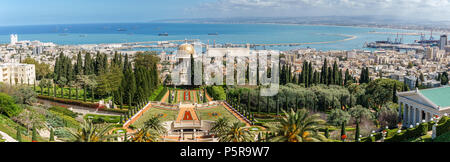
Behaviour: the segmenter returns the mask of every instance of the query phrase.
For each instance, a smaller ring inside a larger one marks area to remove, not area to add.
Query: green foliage
[[[47,77],[52,73],[49,65],[42,62],[43,63],[40,63],[34,59],[29,57],[28,57],[22,61],[22,63],[29,64],[34,64],[35,66],[36,79],[39,80],[43,79],[43,78]]]
[[[92,108],[97,108],[99,107],[98,103],[93,103],[85,102],[77,100],[67,99],[51,97],[47,96],[43,96],[39,95],[38,98],[53,101],[58,102],[60,103],[73,105]]]
[[[410,139],[418,138],[419,137],[427,134],[428,130],[428,124],[430,123],[421,123],[420,125],[414,128],[408,128],[407,130],[403,130],[401,133],[397,133],[397,131],[393,131],[389,133],[390,135],[385,140],[385,142],[404,142]]]
[[[32,141],[37,141],[37,131],[35,126],[33,126],[32,131]]]
[[[390,79],[376,79],[376,80],[369,82],[366,89],[366,95],[368,95],[368,99],[367,101],[371,107],[373,106],[380,107],[385,103],[390,102],[388,101],[393,101],[393,91],[395,86],[397,89],[397,91],[401,91],[401,87],[404,86],[402,82]]]
[[[120,116],[112,116],[102,115],[90,114],[86,114],[84,117],[85,120],[93,120],[91,121],[95,124],[102,123],[119,123],[120,119]]]
[[[168,90],[167,87],[165,87],[161,85],[159,86],[158,87],[150,97],[150,99],[149,97],[150,101],[161,101],[162,97],[163,98],[167,91]]]
[[[210,86],[206,88],[208,93],[209,94],[210,94],[213,99],[216,100],[226,100],[226,95],[225,91],[222,86]]]
[[[12,117],[18,115],[22,110],[23,109],[16,105],[14,99],[10,96],[4,93],[0,93],[0,113],[7,115],[8,117]]]
[[[350,119],[351,116],[350,115],[347,111],[344,111],[340,109],[334,109],[332,110],[331,110],[330,114],[328,114],[327,118],[327,122],[332,125],[337,126],[341,126],[343,122],[345,125]]]
[[[450,132],[450,121],[449,121],[447,116],[443,116],[445,117],[442,117],[438,123],[438,126],[436,128],[436,132],[437,136],[439,136],[448,132]]]
[[[66,108],[57,106],[52,106],[54,107],[50,107],[48,110],[56,112],[63,113],[65,115],[69,116],[73,118],[76,118],[78,114]]]
[[[46,121],[49,126],[53,128],[62,127],[78,128],[80,124],[79,123],[78,121],[71,117],[63,114],[63,113],[52,111],[50,109],[46,115]]]
[[[49,142],[55,141],[54,136],[54,130],[52,129],[50,129],[50,133]]]

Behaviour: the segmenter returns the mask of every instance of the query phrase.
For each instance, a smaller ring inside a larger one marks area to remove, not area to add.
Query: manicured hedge
[[[440,121],[437,123],[441,123],[436,127],[436,135],[439,136],[448,132],[450,132],[450,121],[449,121],[447,116],[443,116],[445,117],[442,117]]]
[[[211,95],[211,97],[215,100],[226,100],[226,96],[225,91],[222,86],[209,86],[207,87],[206,88],[206,89],[209,95]]]
[[[156,93],[152,95],[150,99],[152,101],[161,101],[161,100],[164,96],[168,90],[167,87],[162,87],[162,86],[158,88],[155,92]],[[157,95],[155,94],[159,94],[155,97],[153,97],[153,95]]]
[[[116,112],[119,113],[127,113],[128,111],[128,109],[102,109],[102,111]]]
[[[49,96],[46,96],[38,95],[37,98],[53,101],[65,104],[67,104],[79,106],[93,108],[100,108],[98,103],[83,102],[83,101],[69,99],[57,98]]]
[[[392,137],[388,138],[385,139],[385,142],[401,142],[410,139],[419,137],[427,134],[428,130],[428,123],[421,123],[420,125],[414,128],[408,128],[407,130],[400,133],[395,133]]]
[[[92,122],[95,123],[105,123],[103,122],[110,123],[119,123],[120,121],[120,116],[110,116],[102,115],[90,114],[86,114],[84,117],[84,119],[92,119]]]
[[[55,97],[38,95],[37,97],[41,99],[48,100],[60,103],[84,107],[91,108],[99,109],[101,111],[105,111],[121,113],[125,113],[129,110],[125,109],[109,109],[104,106],[100,106],[99,103],[95,103],[85,102],[77,100],[68,99],[56,98]]]

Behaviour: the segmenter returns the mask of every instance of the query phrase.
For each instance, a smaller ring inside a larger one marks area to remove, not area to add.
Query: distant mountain
[[[442,21],[420,20],[412,20],[389,16],[316,16],[314,17],[244,17],[222,18],[205,18],[183,19],[165,19],[153,21],[153,22],[170,23],[267,23],[290,24],[320,25],[328,25],[351,26],[383,27],[398,28],[408,29],[429,30],[450,30],[450,21]]]

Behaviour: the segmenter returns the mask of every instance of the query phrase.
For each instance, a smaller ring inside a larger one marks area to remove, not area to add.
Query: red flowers
[[[347,137],[345,134],[341,136],[341,137],[344,141]]]

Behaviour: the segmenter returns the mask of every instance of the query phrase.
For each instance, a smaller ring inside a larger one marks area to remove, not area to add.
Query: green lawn
[[[170,110],[160,109],[156,107],[152,107],[143,114],[137,121],[132,124],[132,126],[136,128],[140,128],[143,126],[144,122],[148,120],[149,118],[153,116],[157,116],[161,115],[160,118],[160,120],[165,121],[169,121],[176,120],[177,114],[178,116],[178,111],[174,111]]]
[[[211,120],[213,121],[221,117],[225,117],[229,119],[232,122],[240,121],[230,112],[224,107],[221,105],[219,105],[213,108],[200,110],[199,111],[198,109],[197,114],[200,118],[200,120]],[[214,113],[217,113],[216,117],[215,115],[214,117]]]

